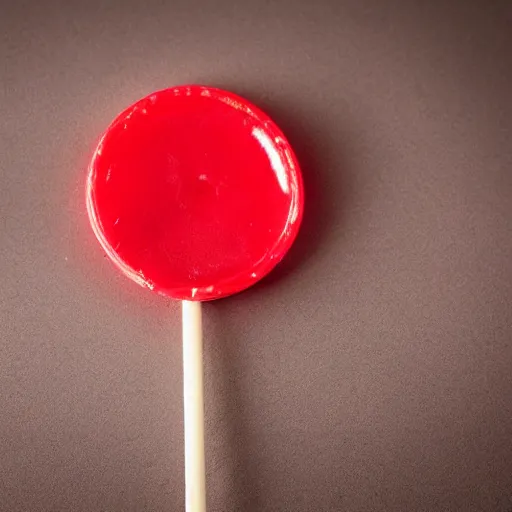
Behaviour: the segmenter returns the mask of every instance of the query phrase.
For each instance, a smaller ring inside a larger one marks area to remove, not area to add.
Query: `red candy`
[[[183,86],[160,91],[140,100],[118,116],[104,134],[94,154],[88,174],[86,195],[88,212],[92,227],[103,248],[119,269],[139,284],[176,299],[209,300],[233,294],[250,286],[267,274],[282,258],[296,237],[303,211],[303,190],[299,167],[293,152],[281,131],[265,114],[242,98],[222,90],[198,86]]]

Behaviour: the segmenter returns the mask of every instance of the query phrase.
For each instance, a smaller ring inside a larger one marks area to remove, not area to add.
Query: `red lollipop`
[[[124,273],[139,284],[176,299],[208,300],[230,295],[249,287],[269,272],[283,257],[297,234],[303,207],[303,192],[299,168],[293,152],[281,131],[263,112],[239,97],[221,90],[197,86],[184,86],[158,92],[140,100],[118,116],[101,139],[90,166],[87,187],[87,204],[91,223],[98,239],[109,256]]]
[[[183,300],[185,417],[187,511],[201,512],[205,510],[204,485],[201,312],[199,303],[189,302],[215,299],[236,293],[249,287],[267,274],[283,257],[297,235],[303,211],[303,188],[299,167],[292,149],[281,131],[267,115],[245,100],[229,92],[203,86],[181,86],[160,91],[143,98],[124,111],[114,120],[100,140],[89,168],[86,191],[87,209],[95,235],[110,258],[123,273],[139,284],[164,295]]]

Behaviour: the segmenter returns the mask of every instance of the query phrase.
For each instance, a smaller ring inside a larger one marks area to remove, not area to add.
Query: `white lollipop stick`
[[[186,512],[206,512],[204,433],[203,367],[203,349],[202,332],[201,303],[197,301],[182,301],[183,343],[183,373],[184,407],[185,466]]]

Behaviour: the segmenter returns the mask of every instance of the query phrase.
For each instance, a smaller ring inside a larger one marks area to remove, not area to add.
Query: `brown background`
[[[183,510],[181,362],[179,306],[144,291],[121,277],[104,257],[88,225],[84,204],[84,171],[99,134],[121,109],[157,88],[192,82],[224,87],[249,98],[275,118],[290,139],[302,163],[307,193],[307,210],[302,232],[291,254],[272,276],[249,292],[205,306],[206,345],[208,492],[209,512],[507,511],[512,505],[512,14],[510,2],[371,0],[275,2],[265,1],[31,2],[2,0],[0,12],[0,269],[0,510],[8,512],[47,511],[126,512]]]

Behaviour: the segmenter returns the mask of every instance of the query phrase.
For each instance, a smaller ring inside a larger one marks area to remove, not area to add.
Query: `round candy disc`
[[[119,269],[136,282],[162,294],[178,299],[209,300],[233,294],[250,286],[265,275],[281,260],[296,236],[302,215],[303,191],[299,167],[292,150],[282,133],[269,117],[245,100],[229,92],[201,86],[183,86],[160,91],[140,100],[118,116],[103,135],[90,164],[86,192],[89,217],[95,233],[103,248]]]

